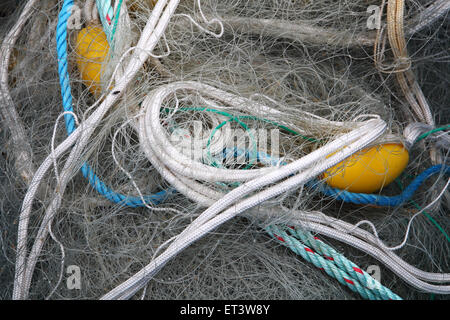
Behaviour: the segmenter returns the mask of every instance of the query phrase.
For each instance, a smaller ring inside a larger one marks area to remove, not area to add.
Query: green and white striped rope
[[[354,263],[338,252],[333,248],[318,238],[312,235],[311,233],[299,228],[289,227],[288,229],[289,233],[300,240],[304,243],[312,248],[317,252],[324,256],[329,260],[333,262],[341,269],[345,270],[352,276],[357,278],[360,283],[367,287],[372,288],[376,295],[385,300],[400,300],[400,297],[384,286],[362,269],[360,268]]]
[[[107,39],[111,46],[113,46],[113,41],[116,30],[120,12],[121,7],[123,0],[119,0],[117,7],[115,15],[114,10],[111,4],[111,0],[96,0],[96,3],[98,10],[101,22],[102,22],[103,29],[107,37]]]
[[[288,234],[285,229],[274,225],[264,228],[268,233],[294,252],[298,254],[307,261],[312,263],[317,267],[325,271],[327,274],[336,279],[342,284],[346,286],[353,291],[361,295],[364,299],[377,300],[402,300],[399,296],[393,293],[387,288],[379,290],[379,286],[385,288],[369,275],[363,272],[362,274],[371,278],[363,278],[356,275],[361,273],[353,269],[353,266],[362,271],[335,250],[324,244],[317,246],[321,251],[330,254],[323,257],[319,251],[315,251],[295,237]],[[349,274],[344,266],[346,264],[354,271],[350,273],[356,276],[353,276]],[[315,246],[318,241],[311,241]],[[304,239],[309,239],[309,236],[303,236]],[[380,285],[372,285],[377,282]],[[339,260],[338,265],[334,262]],[[300,234],[302,231],[296,230]],[[315,238],[311,235],[313,239]]]

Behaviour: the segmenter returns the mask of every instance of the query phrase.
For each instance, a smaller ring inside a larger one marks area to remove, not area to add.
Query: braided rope
[[[58,22],[56,34],[58,62],[58,68],[64,111],[68,111],[73,112],[72,99],[69,76],[67,69],[67,21],[72,12],[73,0],[65,0],[58,17]],[[144,196],[143,200],[139,197],[131,197],[121,194],[115,192],[110,188],[104,184],[94,172],[92,168],[85,162],[81,168],[81,171],[84,177],[87,178],[90,184],[97,192],[105,197],[109,200],[115,203],[123,204],[130,207],[142,207],[148,204],[156,205],[164,201],[167,197],[176,191],[172,188],[167,190],[163,190],[155,194]],[[67,133],[69,135],[76,129],[74,117],[70,114],[65,114],[64,116]]]
[[[355,204],[367,204],[381,206],[398,206],[407,201],[412,197],[415,192],[424,181],[436,173],[450,174],[450,166],[440,165],[436,165],[429,168],[416,177],[404,191],[400,195],[394,196],[387,196],[372,194],[354,193],[339,189],[330,187],[326,185],[318,185],[318,182],[311,183],[311,186],[316,187],[324,194],[332,197],[338,200]]]
[[[98,10],[101,22],[102,22],[103,28],[109,42],[112,38],[112,26],[113,28],[112,20],[114,17],[114,12],[110,0],[96,0],[96,3]]]
[[[353,291],[361,295],[364,299],[377,300],[381,300],[381,298],[375,294],[368,288],[364,287],[357,279],[351,277],[346,271],[339,268],[331,261],[326,259],[301,242],[297,239],[288,235],[287,233],[278,226],[273,225],[266,228],[266,231],[284,245],[303,258],[307,261],[314,264],[317,267],[324,271],[330,276],[338,280],[341,284],[346,286]]]
[[[375,279],[366,272],[360,268],[354,263],[338,252],[333,248],[319,239],[320,238],[314,236],[309,232],[304,231],[298,228],[289,227],[288,231],[294,236],[300,239],[304,243],[308,245],[327,259],[335,263],[339,268],[347,271],[352,276],[357,278],[360,283],[367,287],[370,287],[377,296],[384,300],[400,300],[401,298],[390,290],[382,285]]]

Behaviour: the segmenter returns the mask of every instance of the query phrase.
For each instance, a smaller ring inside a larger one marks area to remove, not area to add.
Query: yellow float
[[[84,84],[88,87],[91,93],[97,96],[102,92],[101,79],[102,65],[108,54],[109,50],[109,45],[107,41],[106,35],[101,27],[91,25],[84,28],[77,34],[75,50],[77,66]]]
[[[401,174],[407,165],[409,160],[409,153],[402,144],[388,143],[364,149],[339,163],[325,172],[323,176],[329,186],[348,191],[358,193],[372,193],[378,191],[392,182]]]

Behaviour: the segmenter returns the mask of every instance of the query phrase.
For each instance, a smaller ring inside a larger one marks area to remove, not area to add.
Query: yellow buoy
[[[76,60],[78,69],[81,74],[83,82],[89,89],[92,94],[97,95],[101,93],[102,89],[100,81],[102,68],[102,64],[107,56],[109,49],[109,45],[106,38],[106,35],[101,27],[97,26],[88,26],[80,31],[77,36],[75,51],[77,55]]]
[[[323,176],[328,184],[332,187],[358,193],[372,193],[379,190],[390,183],[400,175],[407,165],[409,160],[409,154],[403,145],[391,143],[376,146],[364,149],[339,163],[325,172]]]

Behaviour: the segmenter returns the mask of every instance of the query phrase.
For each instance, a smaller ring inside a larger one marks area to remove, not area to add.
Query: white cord
[[[169,212],[167,211],[173,212],[177,214],[183,215],[183,212],[180,211],[172,208],[162,207],[154,207],[149,205],[145,200],[143,195],[140,189],[130,173],[120,164],[116,157],[115,152],[115,143],[117,135],[124,127],[141,115],[138,114],[132,118],[123,123],[120,127],[114,134],[112,140],[111,150],[113,159],[115,163],[119,168],[121,171],[125,173],[130,180],[138,194],[141,199],[142,203],[149,209],[153,211],[160,211]]]
[[[213,37],[219,38],[223,35],[224,31],[224,27],[222,22],[218,19],[214,18],[208,21],[203,12],[201,6],[201,1],[197,0],[197,4],[199,8],[200,15],[203,20],[207,25],[212,25],[210,24],[217,23],[220,27],[220,32],[217,34],[203,27],[193,19],[190,15],[186,14],[177,14],[174,16],[179,16],[188,18],[190,21],[202,31],[209,34],[215,36]]]
[[[86,0],[83,10],[86,22],[89,24],[94,23],[98,24],[99,23],[100,23],[98,14],[98,10],[94,0]]]
[[[361,225],[366,224],[370,226],[377,240],[379,246],[385,250],[393,251],[397,250],[401,248],[406,244],[409,234],[412,223],[413,220],[424,211],[426,210],[439,200],[445,192],[450,183],[450,178],[449,178],[445,186],[439,195],[430,203],[425,207],[420,210],[412,216],[408,223],[406,232],[404,238],[404,240],[398,245],[391,247],[386,246],[379,238],[376,228],[373,223],[367,220],[363,220],[358,222],[355,226],[355,228],[359,227]],[[351,229],[350,232],[351,234]]]
[[[31,145],[26,137],[25,129],[15,108],[14,103],[10,94],[8,82],[8,71],[10,60],[10,56],[15,43],[27,21],[33,13],[33,9],[37,2],[36,0],[29,0],[26,4],[21,14],[18,18],[15,24],[3,40],[0,50],[0,112],[3,116],[3,120],[11,132],[12,144],[14,153],[16,170],[27,184],[30,184],[34,171],[32,159],[33,158]]]
[[[54,170],[58,188],[59,188],[60,182],[60,178],[58,172],[57,162],[57,158],[55,154],[55,150],[54,143],[57,129],[60,118],[68,114],[72,115],[77,126],[79,125],[78,119],[75,113],[70,111],[65,111],[58,116],[55,122],[51,142],[51,151],[50,155],[52,159],[53,163]]]
[[[62,244],[56,237],[53,233],[51,228],[51,224],[49,224],[48,227],[51,238],[59,245],[61,252],[62,258],[61,256],[60,272],[58,280],[56,284],[51,292],[46,298],[46,300],[50,299],[50,298],[54,293],[56,291],[62,280],[63,275],[64,271],[65,257],[65,252],[64,247]]]

